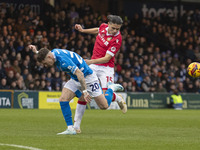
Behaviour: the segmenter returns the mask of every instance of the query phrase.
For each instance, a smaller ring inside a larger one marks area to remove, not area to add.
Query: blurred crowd
[[[57,48],[67,49],[75,52],[79,54],[85,59],[90,59],[95,41],[95,35],[82,34],[74,29],[74,25],[77,23],[81,24],[84,28],[99,27],[100,23],[107,22],[106,16],[110,13],[104,14],[97,12],[86,2],[81,3],[80,6],[67,2],[63,5],[56,4],[53,8],[47,1],[44,6],[44,10],[41,14],[33,13],[27,4],[23,9],[15,10],[12,6],[8,8],[3,2],[0,8],[0,89],[29,90],[37,90],[60,91],[69,78],[64,72],[60,72],[54,67],[50,68],[46,68],[40,65],[36,60],[37,56],[26,47],[30,44],[36,45],[38,49],[45,47],[50,49]],[[180,93],[189,92],[200,93],[200,83],[198,79],[193,79],[188,76],[186,71],[188,64],[194,61],[200,61],[200,11],[197,9],[192,12],[186,11],[179,19],[171,17],[165,12],[158,17],[150,17],[152,16],[143,17],[135,14],[131,19],[124,15],[120,15],[124,21],[121,31],[123,40],[120,52],[117,54],[115,62],[115,82],[122,84],[127,92],[170,92],[177,88]]]

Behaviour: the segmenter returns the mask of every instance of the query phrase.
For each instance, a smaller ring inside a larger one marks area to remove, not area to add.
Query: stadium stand
[[[52,67],[48,69],[41,67],[36,60],[36,56],[28,49],[27,45],[34,44],[39,48],[46,47],[50,49],[55,48],[61,48],[71,50],[79,54],[84,58],[90,58],[95,40],[95,35],[90,35],[82,34],[74,29],[75,23],[80,23],[84,28],[98,27],[101,23],[106,22],[106,18],[107,14],[101,14],[91,8],[86,10],[84,4],[79,7],[68,1],[65,6],[59,5],[52,7],[48,4],[44,5],[45,10],[42,14],[33,13],[28,5],[20,10],[14,10],[12,6],[8,8],[2,3],[0,10],[0,89],[33,90],[40,90],[59,91],[68,79],[64,73],[60,73]],[[174,86],[178,89],[180,93],[187,92],[191,92],[200,93],[200,84],[198,79],[192,79],[187,75],[186,70],[188,64],[194,61],[200,61],[200,41],[199,36],[200,30],[200,14],[198,9],[191,14],[187,12],[180,18],[180,22],[178,25],[176,18],[169,17],[165,12],[159,18],[146,17],[142,17],[137,14],[130,18],[123,16],[124,23],[121,29],[123,40],[120,52],[116,57],[115,78],[115,82],[122,84],[125,88],[125,92],[171,92]]]

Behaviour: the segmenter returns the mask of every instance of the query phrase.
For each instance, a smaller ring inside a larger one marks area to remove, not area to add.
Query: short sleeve
[[[116,55],[116,53],[120,50],[121,44],[121,40],[117,38],[113,41],[112,42],[108,49],[106,53],[110,54],[112,57]]]

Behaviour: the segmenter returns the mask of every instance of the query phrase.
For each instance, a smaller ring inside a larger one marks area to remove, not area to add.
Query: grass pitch
[[[25,109],[0,109],[0,150],[15,150],[26,149],[24,148],[20,148],[3,145],[1,144],[11,144],[27,146],[45,150],[200,150],[200,110],[184,110],[180,111],[164,109],[163,110],[155,109],[156,110],[146,109],[128,110],[127,114],[123,114],[118,110],[108,110],[104,111],[100,110],[86,110],[82,123],[81,130],[82,128],[82,133],[77,135],[63,135],[57,136],[56,133],[66,130],[66,126],[60,110],[43,110],[35,109],[31,110]]]

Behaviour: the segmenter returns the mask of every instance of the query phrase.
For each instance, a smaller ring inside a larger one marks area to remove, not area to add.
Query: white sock
[[[122,99],[117,93],[113,92],[114,95],[115,93],[115,97],[114,101],[119,102],[121,102]]]
[[[67,127],[69,128],[67,129],[71,130],[73,127],[73,125],[71,125]]]
[[[74,128],[76,129],[80,129],[80,127],[81,121],[85,111],[86,107],[86,105],[83,105],[78,103],[77,105],[75,114],[74,119]]]

